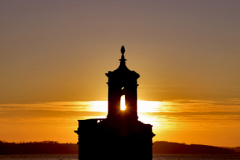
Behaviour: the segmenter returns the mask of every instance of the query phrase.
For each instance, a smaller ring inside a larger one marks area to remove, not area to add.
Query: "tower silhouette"
[[[125,118],[127,118],[129,121],[132,120],[136,121],[138,119],[137,114],[137,89],[138,83],[137,85],[137,80],[140,76],[139,74],[134,71],[130,71],[127,67],[125,62],[126,60],[124,56],[125,50],[124,46],[122,46],[121,51],[122,55],[120,61],[120,66],[114,71],[113,72],[109,71],[106,75],[108,78],[108,114],[107,118],[113,119],[115,118],[119,118],[119,114],[124,114]],[[126,108],[124,112],[120,110],[120,99],[122,95],[125,95],[125,100]]]
[[[152,125],[148,124],[145,124],[138,120],[137,111],[137,86],[138,88],[137,79],[141,76],[134,71],[129,70],[126,65],[126,60],[124,56],[125,50],[124,46],[122,46],[121,51],[122,54],[119,67],[113,71],[109,71],[106,75],[108,78],[108,113],[107,118],[103,119],[94,119],[78,120],[79,124],[78,130],[74,131],[78,134],[79,156],[79,160],[92,160],[101,159],[108,160],[112,159],[117,160],[131,160],[135,159],[140,160],[152,160],[152,137],[156,135],[152,131]],[[125,99],[126,109],[121,111],[120,107],[121,95],[125,95]]]

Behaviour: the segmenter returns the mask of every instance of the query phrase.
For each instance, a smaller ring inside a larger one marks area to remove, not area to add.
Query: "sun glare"
[[[157,111],[162,110],[163,104],[163,102],[157,101],[150,101],[138,100],[138,112],[159,112]]]
[[[168,102],[154,101],[150,101],[138,100],[138,112],[144,113],[151,112],[170,112],[171,110],[171,106],[175,104]],[[76,101],[73,107],[76,108],[75,105],[78,106],[78,107],[80,111],[84,111],[103,112],[108,112],[108,102],[106,101],[91,101],[87,102],[79,102],[78,104]],[[126,109],[125,99],[125,95],[123,95],[122,97],[121,95],[120,106],[120,110],[122,110],[122,111]],[[72,106],[72,104],[68,104],[68,105]]]
[[[123,95],[122,97],[121,95],[120,106],[120,110],[125,110],[126,109],[125,102],[125,95]]]
[[[96,112],[107,112],[108,111],[107,104],[108,106],[108,102],[106,101],[92,101],[89,107],[89,110]]]
[[[162,126],[162,123],[160,122],[163,121],[161,118],[161,121],[160,120],[160,118],[156,116],[154,117],[150,115],[140,113],[138,116],[139,116],[139,119],[138,120],[143,122],[147,124],[151,124],[155,126],[155,127],[158,126]]]

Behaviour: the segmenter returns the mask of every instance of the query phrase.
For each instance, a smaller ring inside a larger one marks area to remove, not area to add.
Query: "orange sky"
[[[240,143],[239,131],[233,132],[238,128],[240,119],[239,105],[240,93],[240,76],[239,72],[240,66],[240,1],[236,0],[221,1],[217,0],[207,1],[176,0],[144,1],[140,0],[126,1],[82,1],[74,0],[32,1],[28,0],[16,1],[1,0],[0,5],[0,114],[0,127],[5,128],[0,134],[0,140],[15,141],[52,140],[76,142],[77,138],[72,131],[77,127],[76,119],[92,116],[105,116],[106,113],[90,112],[94,115],[81,111],[75,112],[70,108],[56,113],[45,108],[47,103],[82,101],[107,101],[107,78],[104,74],[115,69],[119,66],[120,48],[123,44],[127,50],[125,54],[128,68],[140,74],[138,96],[139,100],[175,103],[182,104],[170,114],[156,112],[149,117],[157,117],[158,124],[164,120],[165,129],[159,126],[154,128],[157,135],[154,140],[164,140],[191,143],[200,143],[225,146],[235,146]],[[184,110],[186,102],[191,102],[191,112]],[[201,126],[202,130],[192,130],[194,126]],[[19,128],[19,135],[15,136],[16,128]],[[67,134],[70,138],[69,140],[64,140]],[[54,110],[59,111],[58,105]],[[61,127],[66,128],[59,132]]]
[[[170,102],[165,101],[161,102],[155,101],[138,101],[138,110],[139,120],[153,125],[153,131],[156,135],[152,141],[167,141],[178,142],[213,145],[218,146],[226,146],[233,147],[239,145],[240,136],[240,131],[239,127],[240,123],[240,99],[234,99],[227,102],[226,101],[222,102],[193,100],[177,100]],[[102,118],[106,117],[107,112],[107,101],[72,101],[70,102],[50,102],[30,104],[0,104],[0,127],[1,129],[0,136],[2,140],[19,142],[20,141],[37,141],[52,140],[60,142],[77,142],[77,134],[73,132],[78,126],[77,119]]]

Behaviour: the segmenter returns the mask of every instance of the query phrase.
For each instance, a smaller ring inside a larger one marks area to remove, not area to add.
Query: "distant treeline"
[[[0,141],[0,155],[21,154],[78,154],[78,146],[77,144],[67,143],[59,143],[55,141],[32,142],[30,142],[12,143]],[[153,154],[240,154],[240,147],[232,148],[226,148],[203,145],[201,145],[193,144],[189,145],[181,143],[177,143],[162,141],[157,141],[153,143]]]
[[[30,142],[12,143],[0,141],[0,155],[19,154],[77,154],[78,152],[78,146],[77,144],[65,143],[60,143],[53,141],[34,142]]]
[[[192,144],[188,145],[183,143],[177,143],[162,141],[157,141],[153,143],[153,154],[240,154],[240,147],[232,148],[228,148],[209,146],[208,145]]]

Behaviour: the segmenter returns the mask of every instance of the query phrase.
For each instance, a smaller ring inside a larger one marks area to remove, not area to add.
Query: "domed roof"
[[[110,72],[106,73],[106,76],[110,78],[110,77],[124,79],[137,79],[141,76],[139,74],[134,71],[129,70],[126,65],[126,60],[124,56],[125,50],[124,46],[122,46],[121,49],[122,57],[121,55],[120,64],[119,66],[116,70],[112,71],[108,71]]]

